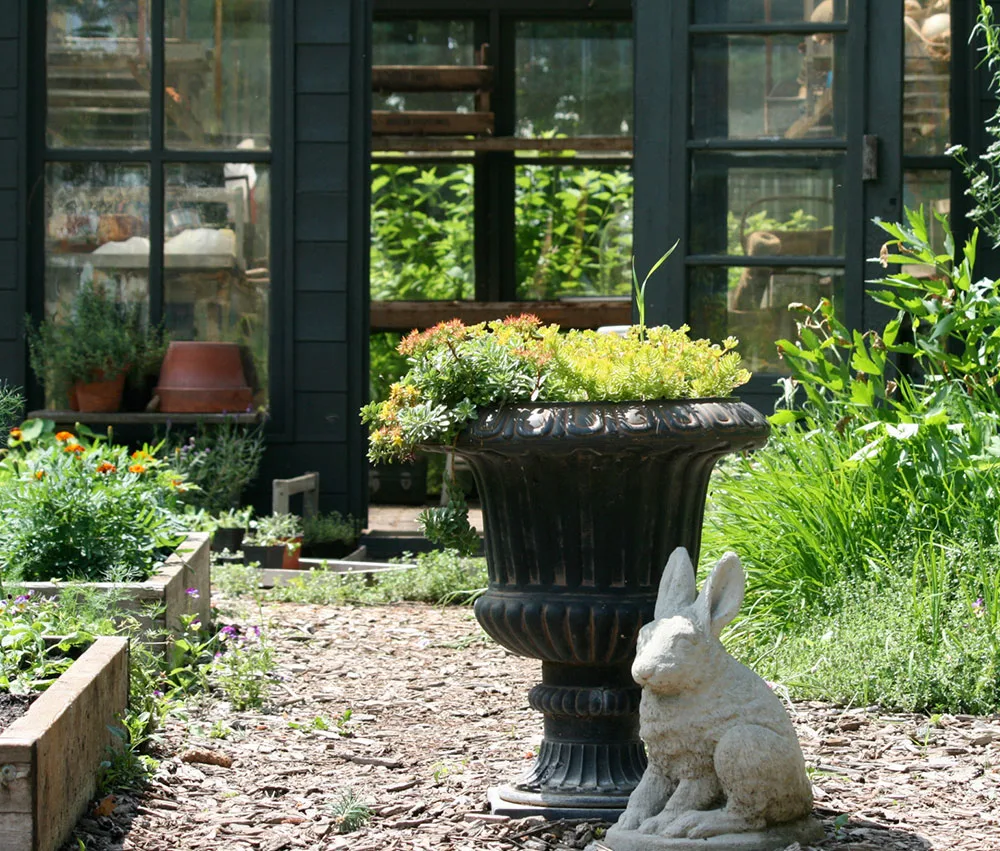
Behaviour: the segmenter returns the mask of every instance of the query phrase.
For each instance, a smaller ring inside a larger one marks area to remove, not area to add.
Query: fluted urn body
[[[763,446],[769,431],[766,419],[752,407],[734,400],[692,400],[671,402],[575,403],[508,407],[486,412],[461,434],[455,450],[472,468],[483,506],[489,589],[476,603],[476,617],[486,632],[511,652],[542,660],[542,682],[528,693],[531,706],[544,714],[544,739],[534,766],[518,780],[491,793],[495,811],[556,817],[616,817],[645,770],[645,755],[638,734],[639,691],[630,674],[639,628],[652,618],[660,574],[675,547],[685,546],[697,564],[708,481],[714,465],[725,454]]]

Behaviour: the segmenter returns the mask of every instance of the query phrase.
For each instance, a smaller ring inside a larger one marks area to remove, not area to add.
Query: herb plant
[[[557,325],[544,326],[536,316],[526,315],[469,327],[455,319],[405,337],[398,349],[410,359],[410,372],[392,387],[387,401],[371,403],[362,410],[362,419],[370,425],[369,458],[374,462],[408,458],[419,443],[451,443],[466,424],[477,417],[481,408],[521,403],[600,401],[615,402],[724,396],[749,379],[749,373],[741,367],[735,339],[729,338],[720,345],[688,338],[686,325],[680,329],[632,327],[622,336],[591,331],[572,331],[562,334]]]
[[[273,514],[262,516],[250,522],[250,530],[244,541],[245,545],[256,546],[272,546],[284,544],[291,539],[302,537],[303,533],[302,519],[298,516],[293,514]]]
[[[332,542],[354,543],[360,534],[360,523],[349,515],[345,517],[336,511],[332,511],[302,518],[302,531],[304,543],[309,544]]]
[[[227,418],[224,423],[209,425],[200,424],[194,434],[172,433],[165,439],[161,453],[170,465],[197,486],[187,497],[187,502],[215,513],[237,508],[244,489],[257,478],[265,447],[263,424],[248,426]]]

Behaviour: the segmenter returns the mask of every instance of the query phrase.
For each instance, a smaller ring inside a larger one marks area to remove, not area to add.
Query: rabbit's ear
[[[677,547],[671,555],[663,571],[654,612],[654,620],[669,617],[679,610],[691,604],[696,599],[695,570],[685,547]]]
[[[714,636],[719,637],[723,629],[736,615],[744,598],[745,586],[745,575],[738,557],[734,552],[727,552],[718,562],[703,587],[698,599],[704,622]]]

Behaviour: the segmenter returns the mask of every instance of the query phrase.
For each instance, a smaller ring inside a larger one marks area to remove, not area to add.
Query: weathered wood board
[[[100,637],[23,715],[0,734],[0,848],[4,851],[55,851],[66,839],[95,792],[98,768],[114,738],[109,728],[127,707],[129,686],[128,671],[128,640],[116,637]]]

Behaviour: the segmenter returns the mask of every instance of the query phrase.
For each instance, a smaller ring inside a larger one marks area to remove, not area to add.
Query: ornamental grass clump
[[[561,333],[558,325],[543,325],[537,317],[529,314],[468,327],[456,318],[422,332],[413,332],[400,343],[399,352],[408,358],[410,371],[391,388],[388,400],[369,404],[362,411],[362,419],[371,426],[369,456],[373,462],[408,458],[420,443],[452,444],[462,428],[485,408],[522,403],[619,402],[721,397],[748,381],[751,374],[741,367],[734,337],[719,344],[689,338],[687,325],[680,328],[633,326],[622,335],[587,330]]]
[[[137,581],[149,577],[184,537],[180,500],[189,486],[183,476],[168,468],[149,448],[130,453],[127,447],[115,445],[78,427],[77,432],[56,431],[51,421],[31,420],[11,431],[7,448],[0,456],[0,561],[2,582],[65,580],[106,581]]]

